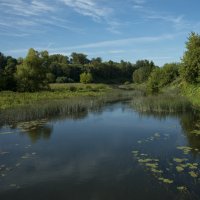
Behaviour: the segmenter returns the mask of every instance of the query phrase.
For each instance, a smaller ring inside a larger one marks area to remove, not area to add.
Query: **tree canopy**
[[[189,35],[188,40],[186,43],[186,50],[182,59],[183,65],[181,72],[182,77],[186,82],[191,83],[200,83],[200,35],[193,32]]]
[[[31,48],[31,50],[30,48],[26,57],[21,64],[17,66],[16,77],[17,83],[17,87],[19,91],[25,91],[32,92],[40,90],[46,87],[47,87],[46,73],[46,69],[45,68],[42,64],[43,64],[41,54],[38,53],[38,52]]]

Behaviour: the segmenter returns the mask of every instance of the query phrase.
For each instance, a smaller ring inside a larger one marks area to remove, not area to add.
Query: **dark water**
[[[183,115],[170,115],[140,114],[131,109],[128,103],[115,103],[103,107],[97,111],[91,112],[84,116],[80,114],[80,118],[72,119],[68,118],[59,120],[47,119],[33,122],[16,124],[12,127],[3,126],[0,130],[0,199],[3,200],[34,200],[53,200],[57,199],[76,200],[145,200],[150,199],[154,200],[183,199],[200,199],[200,139],[198,135],[190,133],[198,128],[199,118],[193,114],[188,113]]]

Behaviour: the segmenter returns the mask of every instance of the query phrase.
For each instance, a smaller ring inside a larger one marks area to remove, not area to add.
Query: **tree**
[[[200,35],[197,34],[193,32],[189,35],[188,40],[186,43],[186,49],[187,49],[182,59],[183,65],[182,69],[180,71],[183,81],[184,80],[189,83],[200,83]]]
[[[165,86],[171,83],[179,76],[179,72],[180,64],[178,63],[166,63],[161,69],[162,76],[161,79],[161,85],[164,86]]]
[[[44,68],[42,66],[42,60],[38,52],[31,48],[31,50],[30,48],[26,57],[23,61],[21,65],[17,66],[16,78],[17,80],[17,86],[18,90],[24,92],[24,91],[33,92],[46,88],[47,88],[46,72]]]
[[[82,83],[86,83],[84,84],[88,83],[91,83],[93,80],[92,74],[91,73],[87,73],[85,72],[81,74],[80,77],[80,82]]]
[[[136,68],[138,69],[133,72],[133,82],[138,83],[142,83],[148,80],[148,78],[151,73],[156,67],[152,61],[151,62],[147,60],[140,60],[136,62],[135,67]]]
[[[148,79],[147,84],[147,91],[150,93],[158,93],[161,87],[162,71],[160,68],[157,68],[153,70]]]
[[[82,64],[80,65],[88,64],[90,62],[87,58],[87,55],[81,53],[77,53],[73,52],[71,55],[71,63],[74,64]]]
[[[14,74],[16,71],[17,60],[15,59],[10,56],[7,57],[0,53],[0,90],[16,90],[16,80],[15,82]]]

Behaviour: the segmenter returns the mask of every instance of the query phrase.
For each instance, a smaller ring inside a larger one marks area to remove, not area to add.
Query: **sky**
[[[191,31],[200,33],[200,16],[199,12],[200,4],[200,0],[0,0],[0,51],[6,55],[10,55],[14,57],[25,57],[29,48],[33,48],[39,51],[46,50],[51,54],[58,54],[69,55],[73,52],[88,54],[88,58],[100,57],[105,61],[109,60],[118,61],[122,60],[133,62],[143,59],[153,60],[155,64],[161,66],[165,63],[174,62],[179,62],[185,50],[185,43]]]

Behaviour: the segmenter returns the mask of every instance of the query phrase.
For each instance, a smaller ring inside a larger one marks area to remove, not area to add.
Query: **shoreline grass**
[[[133,93],[131,93],[124,91],[123,92],[113,88],[112,92],[108,92],[98,96],[74,96],[70,98],[62,99],[55,99],[45,100],[37,102],[16,107],[15,108],[5,109],[0,112],[0,126],[14,124],[18,122],[30,121],[35,120],[48,118],[49,119],[64,118],[68,117],[69,118],[78,119],[82,118],[87,115],[88,111],[95,111],[99,112],[102,106],[107,104],[125,101],[132,99]]]
[[[89,96],[91,97],[100,96],[110,91],[111,87],[107,85],[103,84],[83,84],[78,83],[74,84],[51,84],[50,86],[50,90],[31,93],[26,92],[24,93],[15,92],[9,91],[4,91],[0,92],[0,110],[10,109],[13,108],[30,105],[37,103],[41,101],[42,102],[52,100],[69,99],[73,97],[80,97]]]
[[[184,96],[186,96],[195,108],[200,110],[200,85],[199,85],[183,84],[182,87],[182,92]]]

